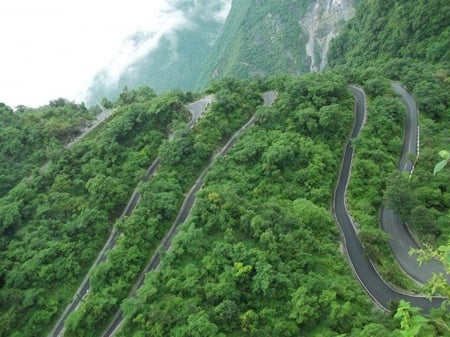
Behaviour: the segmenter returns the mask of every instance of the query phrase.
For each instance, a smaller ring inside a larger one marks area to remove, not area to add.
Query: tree
[[[427,319],[419,314],[419,308],[413,307],[412,308],[411,304],[401,299],[394,317],[400,320],[401,334],[405,337],[409,337],[424,336],[419,334],[422,328],[428,323],[428,319]]]
[[[318,307],[318,298],[309,291],[312,289],[309,289],[305,286],[300,286],[292,295],[292,309],[289,317],[296,320],[297,324],[302,324],[306,323],[312,325],[319,316]]]
[[[210,322],[209,318],[205,311],[202,310],[188,317],[188,325],[187,329],[189,336],[196,337],[214,337],[218,336],[218,329],[216,325]]]
[[[403,221],[408,220],[410,213],[414,207],[416,202],[411,183],[409,179],[408,175],[396,171],[389,175],[387,182],[386,192],[384,196],[388,206],[397,213],[399,214]]]
[[[242,330],[248,332],[253,332],[257,329],[258,315],[254,310],[251,309],[240,315],[241,327]]]

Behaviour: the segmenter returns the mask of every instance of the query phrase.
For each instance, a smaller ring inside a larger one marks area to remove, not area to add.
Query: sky
[[[79,102],[83,100],[92,77],[101,69],[107,67],[112,75],[118,76],[121,70],[137,58],[156,46],[161,35],[183,24],[184,16],[171,7],[169,0],[0,0],[0,101],[14,108],[18,105],[33,107],[47,104],[51,100],[62,97]],[[149,37],[137,47],[129,37],[137,31]]]

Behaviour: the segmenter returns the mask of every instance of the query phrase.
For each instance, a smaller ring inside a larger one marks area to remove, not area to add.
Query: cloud
[[[93,76],[103,69],[107,71],[109,77],[113,79],[118,77],[123,70],[155,48],[162,36],[169,35],[177,29],[193,24],[191,11],[200,12],[213,17],[217,20],[224,20],[228,12],[231,0],[212,1],[208,0],[42,0],[1,0],[0,5],[0,40],[2,49],[0,67],[0,101],[13,107],[19,105],[35,106],[47,104],[50,100],[63,97],[73,100],[82,100]]]
[[[80,99],[94,74],[100,69],[111,62],[112,57],[124,48],[123,41],[134,32],[139,31],[156,33],[166,26],[164,14],[172,8],[166,0],[95,0],[72,0],[68,1],[52,0],[5,0],[0,2],[0,40],[2,44],[2,55],[0,65],[0,101],[12,106],[22,104],[30,106],[42,105],[60,96],[72,99]]]
[[[215,13],[215,14],[214,18],[218,21],[225,21],[228,15],[231,8],[232,2],[231,0],[223,0],[225,1],[221,1],[222,7],[222,9]]]
[[[153,27],[141,27],[130,35],[124,38],[121,45],[117,50],[109,61],[104,67],[110,82],[116,82],[123,71],[137,60],[143,57],[158,47],[160,39],[164,36],[170,35],[176,30],[188,25],[189,23],[182,11],[175,8],[167,8],[163,11],[159,12],[156,18],[159,22],[157,28]]]
[[[141,58],[147,55],[157,48],[162,37],[166,37],[171,42],[173,57],[176,57],[176,51],[177,40],[176,31],[182,29],[190,29],[195,28],[199,19],[207,21],[216,20],[214,21],[224,22],[231,7],[231,0],[221,0],[217,1],[203,0],[168,0],[166,4],[167,7],[158,14],[158,18],[161,22],[156,32],[152,27],[149,29],[143,28],[125,39],[121,47],[102,71],[102,81],[108,86],[116,86],[120,76],[124,72],[134,63]]]

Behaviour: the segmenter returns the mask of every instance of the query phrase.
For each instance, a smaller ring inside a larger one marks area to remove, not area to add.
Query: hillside
[[[208,174],[189,218],[181,227],[172,249],[163,261],[158,272],[150,273],[136,297],[125,301],[122,307],[128,323],[120,333],[121,337],[145,333],[167,335],[232,336],[245,335],[296,336],[300,334],[334,335],[359,331],[373,320],[370,304],[356,285],[349,268],[339,251],[338,232],[328,209],[340,163],[340,153],[332,149],[341,148],[351,126],[353,99],[340,77],[312,75],[301,78],[279,78],[266,84],[277,89],[279,96],[273,107],[259,108],[256,113],[257,124],[248,129],[229,154],[217,162]],[[310,117],[316,113],[321,116],[316,122]],[[337,126],[333,120],[341,121]]]
[[[357,144],[355,165],[349,193],[350,206],[363,231],[367,231],[366,245],[372,248],[371,258],[379,262],[380,268],[388,279],[407,288],[406,281],[401,281],[392,271],[393,258],[386,244],[386,239],[378,224],[379,209],[383,204],[395,210],[408,225],[415,240],[420,244],[428,244],[435,247],[442,245],[447,246],[450,236],[449,228],[450,204],[448,182],[450,178],[448,170],[433,177],[433,167],[440,159],[438,152],[449,147],[450,109],[450,91],[449,70],[450,55],[446,46],[450,45],[448,17],[450,6],[447,1],[383,1],[360,1],[355,17],[332,43],[329,56],[332,67],[346,76],[349,82],[363,84],[369,94],[379,97],[369,103],[369,121]],[[400,82],[410,90],[418,105],[420,134],[419,143],[419,157],[409,159],[415,164],[412,180],[395,172],[396,158],[401,151],[399,145],[401,139],[392,137],[393,132],[387,132],[387,120],[381,118],[381,110],[399,111],[387,97],[391,80]],[[363,177],[370,173],[370,185]]]
[[[398,1],[394,0],[386,1],[367,0],[358,2],[357,17],[342,30],[338,38],[332,43],[333,47],[329,55],[331,65],[343,64],[358,65],[367,64],[377,60],[387,61],[392,58],[412,59],[428,63],[443,63],[448,65],[450,58],[450,52],[448,48],[450,36],[450,28],[448,20],[450,9],[450,4],[444,0],[438,0]]]
[[[84,104],[78,104],[61,99],[51,101],[49,105],[34,109],[21,106],[15,110],[1,103],[0,104],[0,197],[13,187],[26,175],[30,173],[48,160],[55,158],[71,140],[80,135],[84,128],[94,120],[93,111],[88,111]]]
[[[234,1],[224,24],[201,11],[208,1],[179,1],[174,4],[190,13],[198,24],[164,39],[155,53],[140,60],[120,79],[131,88],[96,86],[98,95],[113,95],[105,103],[113,109],[110,119],[69,149],[63,145],[80,132],[76,127],[93,118],[93,111],[61,99],[37,110],[0,108],[2,180],[6,187],[0,200],[0,337],[60,336],[53,328],[62,316],[65,337],[111,336],[104,332],[118,311],[121,325],[115,336],[317,336],[387,337],[412,336],[448,336],[450,329],[449,303],[426,314],[393,297],[382,311],[358,281],[331,209],[347,141],[355,149],[347,195],[348,206],[365,252],[384,279],[395,289],[411,294],[450,294],[448,282],[437,277],[428,285],[417,284],[403,272],[389,246],[389,238],[381,228],[379,218],[383,205],[395,211],[419,244],[437,248],[446,263],[450,249],[450,168],[432,175],[441,150],[450,147],[449,15],[447,0],[401,0],[317,1],[269,0]],[[398,170],[406,126],[404,100],[392,90],[392,81],[398,81],[410,91],[419,108],[419,154],[406,153],[404,159],[415,168],[411,176]],[[350,140],[357,102],[348,84],[360,86],[367,117],[359,136]],[[189,103],[207,95],[213,95],[197,123],[190,123]],[[185,199],[193,206],[182,223],[175,225],[186,196],[201,176],[203,180],[194,198]],[[177,78],[190,89],[197,85],[199,92],[168,90]],[[156,80],[165,88],[134,87],[140,81]],[[277,97],[273,105],[264,105],[263,94],[275,90]],[[78,306],[66,316],[61,314],[72,302]],[[223,156],[221,151],[231,138],[234,142]],[[176,235],[167,242],[167,234],[171,227]],[[88,288],[78,289],[87,276]],[[327,63],[323,56],[331,42]],[[38,168],[50,158],[45,170]],[[324,26],[313,25],[323,19]]]
[[[346,20],[352,17],[353,13],[352,1],[305,0],[301,1],[288,0],[275,2],[271,1],[253,1],[233,2],[226,24],[218,40],[203,69],[198,85],[199,89],[210,80],[229,76],[241,78],[256,77],[264,77],[279,73],[297,75],[320,70],[325,67],[329,40],[336,35]]]

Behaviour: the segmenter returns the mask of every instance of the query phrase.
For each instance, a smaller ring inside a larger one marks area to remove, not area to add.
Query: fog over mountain
[[[214,5],[206,1],[160,0],[118,0],[112,1],[102,0],[90,1],[86,0],[72,1],[43,0],[38,2],[27,0],[16,0],[0,2],[0,39],[2,43],[2,56],[0,64],[0,101],[13,107],[18,105],[35,106],[47,104],[50,100],[60,97],[78,101],[86,99],[86,91],[95,75],[103,69],[109,81],[114,82],[126,68],[158,46],[162,37],[170,40],[172,45],[177,41],[173,38],[175,30],[195,26],[194,16],[201,18],[206,16],[214,23],[223,22],[228,12],[230,1],[214,1]]]
[[[175,0],[166,2],[170,7],[159,14],[165,18],[163,25],[156,31],[138,30],[123,41],[122,47],[111,62],[96,75],[89,89],[88,103],[92,104],[103,97],[114,98],[126,87],[131,88],[142,85],[147,85],[158,91],[162,91],[177,88],[186,90],[191,89],[204,64],[204,60],[210,52],[225,21],[231,6],[231,0],[210,1],[204,0]]]
[[[265,77],[276,73],[299,74],[324,70],[327,64],[327,52],[331,39],[336,36],[344,23],[354,15],[353,0],[316,0],[272,2],[262,2],[258,0],[237,1],[225,0],[212,2],[187,0],[181,1],[170,1],[171,9],[164,14],[174,23],[155,33],[150,34],[140,31],[126,39],[120,53],[115,61],[97,74],[89,89],[88,104],[93,104],[104,97],[115,99],[125,87],[131,89],[143,85],[148,85],[158,92],[174,89],[191,90],[199,91],[205,88],[211,80],[226,77],[248,78],[253,77]]]

